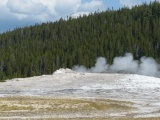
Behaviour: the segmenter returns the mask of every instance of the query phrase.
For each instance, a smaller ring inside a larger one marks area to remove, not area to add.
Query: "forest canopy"
[[[125,7],[115,11],[109,9],[105,11],[101,12],[96,12],[87,16],[80,17],[76,19],[69,17],[68,20],[61,19],[55,22],[50,22],[27,27],[20,28],[0,34],[0,80],[2,80],[20,77],[27,77],[45,74],[52,74],[56,70],[60,68],[71,68],[75,65],[84,65],[87,67],[91,67],[95,63],[95,59],[100,56],[105,57],[108,63],[112,63],[114,57],[116,56],[123,55],[127,52],[133,53],[134,59],[138,60],[143,56],[152,57],[159,61],[160,61],[160,2],[154,2],[149,4],[144,3],[144,4],[140,6],[136,6],[131,9]]]

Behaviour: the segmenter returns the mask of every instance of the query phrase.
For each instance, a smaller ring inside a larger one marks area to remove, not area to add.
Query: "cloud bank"
[[[61,18],[61,17],[66,19],[68,14],[69,16],[74,13],[84,13],[88,12],[87,13],[95,11],[99,9],[103,9],[104,7],[103,0],[86,0],[88,1],[80,0],[0,0],[0,15],[1,13],[0,20],[1,21],[0,23],[1,29],[0,27],[0,32],[6,30],[4,29],[12,28],[11,26],[15,26],[14,28],[20,26],[30,24],[45,22],[50,21],[55,21]],[[9,24],[12,23],[12,25]]]
[[[55,21],[61,18],[66,18],[71,15],[75,18],[80,14],[83,15],[83,13],[85,14],[89,14],[90,12],[94,12],[98,10],[102,11],[103,10],[107,10],[108,8],[112,8],[112,7],[117,9],[121,7],[127,6],[130,7],[144,3],[146,1],[147,3],[155,1],[155,0],[106,0],[0,0],[0,15],[1,13],[0,20],[0,33],[10,29],[12,30],[13,28],[21,26],[21,27],[29,25],[32,25],[36,23],[40,23],[50,21]],[[156,0],[159,1],[160,1],[160,0]]]
[[[86,72],[103,73],[101,72],[110,73],[118,73],[135,74],[145,75],[149,76],[160,77],[160,73],[159,68],[160,66],[153,58],[149,57],[143,57],[138,61],[133,59],[133,55],[130,53],[126,53],[125,56],[115,57],[112,65],[107,64],[107,60],[105,58],[101,57],[97,58],[95,65],[95,66],[88,69],[84,66],[83,65],[79,66],[74,66],[73,69],[74,71],[81,72]]]

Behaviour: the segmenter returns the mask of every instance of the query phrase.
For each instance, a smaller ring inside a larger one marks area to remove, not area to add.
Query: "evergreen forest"
[[[49,22],[21,28],[17,28],[13,31],[9,31],[0,34],[0,81],[13,78],[22,77],[28,77],[46,74],[52,74],[56,70],[60,68],[71,68],[75,65],[84,65],[87,67],[93,66],[97,57],[101,56],[106,58],[108,63],[111,64],[115,56],[121,56],[128,52],[133,53],[134,59],[138,60],[143,56],[152,57],[160,62],[160,2],[154,2],[149,4],[144,3],[144,5],[136,6],[131,9],[124,7],[118,10],[108,10],[101,12],[96,12],[91,14],[87,16],[81,16],[76,19],[69,17],[65,20],[61,18],[60,20],[53,22]]]

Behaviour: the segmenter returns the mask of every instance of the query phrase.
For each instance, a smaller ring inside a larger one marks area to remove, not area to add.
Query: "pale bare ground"
[[[65,70],[63,69],[58,71],[52,75],[46,75],[28,78],[16,78],[0,84],[0,120],[18,120],[24,119],[28,120],[32,119],[45,120],[65,120],[69,119],[74,120],[110,120],[114,119],[121,120],[160,120],[160,79],[158,78],[143,76],[136,75],[114,74],[82,73],[77,73],[70,70]]]

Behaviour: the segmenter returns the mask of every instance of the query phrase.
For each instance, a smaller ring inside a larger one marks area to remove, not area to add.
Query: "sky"
[[[23,27],[36,24],[39,23],[52,21],[53,22],[60,19],[61,18],[67,18],[67,16],[75,15],[84,13],[87,14],[96,11],[104,11],[108,9],[108,8],[113,9],[111,8],[115,9],[115,10],[125,6],[132,8],[132,6],[139,5],[145,2],[149,3],[155,0],[0,0],[0,33],[6,32],[6,31],[15,29],[15,28],[19,27]],[[159,1],[160,1],[160,0],[156,0]]]

